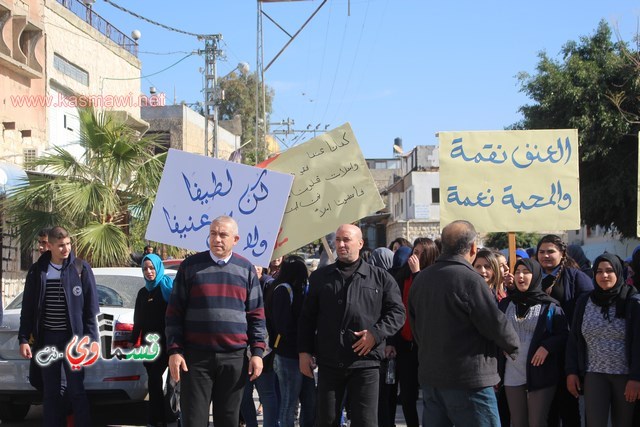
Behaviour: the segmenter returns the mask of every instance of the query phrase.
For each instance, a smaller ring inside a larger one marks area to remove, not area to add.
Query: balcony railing
[[[88,23],[92,27],[129,52],[133,55],[137,57],[138,51],[138,46],[135,41],[112,25],[89,7],[80,1],[76,0],[55,0],[60,4],[72,12],[81,19]]]

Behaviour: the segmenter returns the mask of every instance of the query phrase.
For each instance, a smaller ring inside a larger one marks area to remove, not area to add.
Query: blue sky
[[[271,123],[292,118],[297,129],[305,129],[308,124],[335,127],[350,121],[366,158],[391,157],[393,138],[402,137],[405,152],[417,145],[437,144],[436,131],[498,130],[519,120],[518,108],[530,101],[519,91],[516,75],[521,71],[533,73],[541,50],[556,58],[565,42],[593,34],[601,18],[618,28],[623,40],[630,41],[637,32],[640,20],[640,2],[628,0],[542,0],[526,2],[508,1],[351,0],[348,16],[349,0],[330,0],[266,73],[264,81],[276,91]],[[255,0],[230,0],[134,1],[112,0],[136,13],[170,26],[196,33],[219,33],[223,35],[227,60],[219,63],[219,75],[223,76],[245,60],[255,71],[257,6]],[[203,45],[197,39],[151,25],[98,0],[93,9],[126,34],[137,28],[141,33],[140,46],[143,76],[162,70]],[[167,100],[194,102],[201,101],[203,56],[193,55],[163,73],[141,80],[141,90],[146,93],[151,85],[167,95]],[[264,4],[264,10],[289,32],[294,33],[322,0]],[[265,66],[287,40],[286,36],[265,18],[264,23]]]

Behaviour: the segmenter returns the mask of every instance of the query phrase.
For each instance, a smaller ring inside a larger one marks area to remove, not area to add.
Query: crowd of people
[[[393,427],[400,405],[407,427],[428,426],[580,426],[583,416],[588,426],[640,426],[640,273],[640,250],[626,261],[605,252],[591,264],[579,247],[568,246],[556,234],[542,237],[533,251],[517,250],[512,266],[502,250],[478,247],[476,230],[468,221],[456,221],[444,227],[440,238],[395,239],[388,247],[366,248],[360,228],[343,223],[335,233],[335,256],[311,273],[303,258],[292,255],[274,259],[269,266],[255,266],[232,250],[239,240],[238,224],[224,215],[210,223],[209,250],[190,256],[181,264],[174,281],[165,274],[161,258],[147,250],[141,262],[144,279],[136,301],[131,345],[137,345],[146,334],[157,333],[163,349],[160,358],[144,364],[148,374],[149,397],[148,426],[166,426],[162,374],[168,366],[173,382],[180,384],[180,419],[183,427],[208,425],[210,403],[216,427],[258,426],[257,413],[262,411],[264,427],[303,427],[340,425]],[[34,346],[63,345],[73,333],[96,336],[95,284],[88,263],[74,260],[67,231],[57,226],[39,246],[47,249],[28,273],[19,338],[21,355],[30,359]],[[45,425],[64,425],[60,375],[64,373],[77,426],[90,420],[81,376],[59,363],[43,369]],[[260,407],[257,411],[252,398],[254,389],[259,393]],[[421,417],[417,410],[420,391],[424,402]],[[584,395],[584,414],[579,410],[579,395]]]

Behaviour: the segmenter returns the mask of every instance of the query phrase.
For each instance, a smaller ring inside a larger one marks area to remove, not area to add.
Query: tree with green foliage
[[[230,75],[219,80],[219,86],[224,92],[224,99],[219,106],[219,114],[221,120],[231,120],[235,115],[240,115],[242,122],[242,133],[241,140],[243,144],[250,140],[251,142],[242,149],[243,161],[248,164],[256,164],[256,139],[255,135],[256,115],[256,98],[260,101],[261,112],[263,100],[261,95],[256,97],[258,76],[257,73],[250,73],[232,72]],[[274,90],[266,85],[264,102],[266,114],[267,130],[270,115],[272,110],[272,103],[274,96]],[[258,162],[264,160],[266,154],[263,140],[257,147],[258,158]]]
[[[484,245],[491,248],[502,249],[508,248],[508,233],[500,232],[494,232],[492,233],[488,233],[484,238]],[[516,232],[516,248],[528,248],[536,246],[541,236],[535,233]]]
[[[166,154],[153,155],[157,144],[152,138],[140,137],[136,131],[107,113],[98,113],[91,109],[80,110],[80,138],[78,142],[84,153],[81,157],[76,157],[64,147],[54,146],[50,153],[36,159],[28,166],[43,172],[29,174],[29,182],[12,193],[7,202],[9,213],[19,233],[22,245],[30,246],[35,239],[40,229],[57,225],[63,226],[72,234],[76,253],[96,267],[128,265],[131,248],[129,230],[132,219],[136,218],[144,222],[149,218],[162,173]]]
[[[519,108],[525,118],[509,128],[514,129],[549,129],[578,128],[580,142],[580,192],[582,221],[589,226],[599,225],[608,228],[615,228],[624,236],[635,236],[636,228],[637,139],[640,123],[629,119],[640,112],[640,53],[621,41],[615,41],[611,30],[606,22],[601,21],[595,33],[589,37],[581,37],[579,42],[571,41],[562,46],[561,60],[552,59],[545,52],[540,53],[535,75],[522,73],[518,76],[522,91],[535,102]]]

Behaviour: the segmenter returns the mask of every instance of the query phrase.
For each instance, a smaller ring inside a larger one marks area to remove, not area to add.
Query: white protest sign
[[[293,176],[268,170],[189,153],[170,148],[146,234],[147,239],[187,249],[198,251],[208,250],[209,226],[212,220],[221,215],[228,215],[234,218],[238,224],[240,239],[234,250],[256,265],[268,265],[274,248],[282,218],[293,180]]]

